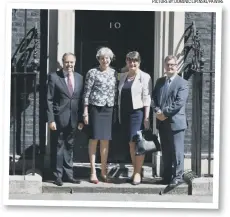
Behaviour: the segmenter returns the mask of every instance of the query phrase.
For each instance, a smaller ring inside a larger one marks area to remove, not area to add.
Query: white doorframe
[[[164,58],[168,55],[175,55],[180,57],[179,60],[184,57],[182,53],[184,46],[183,36],[185,28],[184,29],[185,23],[185,12],[159,12],[155,12],[155,18],[154,49],[154,62],[153,87],[155,86],[156,80],[164,75]],[[157,152],[152,154],[152,163],[155,170],[156,174],[152,174],[159,177],[162,176],[162,165],[161,152]],[[156,117],[153,111],[153,133],[158,134],[156,127],[156,120],[155,122]],[[183,64],[183,60],[182,62],[181,64]]]

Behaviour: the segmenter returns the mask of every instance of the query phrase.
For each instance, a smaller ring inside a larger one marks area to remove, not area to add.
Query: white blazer
[[[138,71],[132,85],[131,90],[132,101],[133,105],[133,109],[137,109],[142,108],[146,106],[150,106],[151,102],[152,86],[152,80],[149,74],[146,73],[140,70],[138,70]],[[126,73],[121,73],[120,76],[118,88],[118,97],[119,117],[119,121],[120,119],[120,112],[121,94],[122,88],[127,77],[128,73],[129,72],[124,72]]]

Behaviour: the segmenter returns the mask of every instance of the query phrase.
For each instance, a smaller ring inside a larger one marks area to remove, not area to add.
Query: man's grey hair
[[[64,53],[62,57],[62,61],[64,61],[65,57],[68,56],[73,56],[75,59],[76,61],[76,57],[73,53],[69,52],[66,52],[68,53]]]
[[[107,47],[103,47],[101,48],[97,51],[96,58],[98,61],[101,56],[106,56],[110,58],[112,60],[114,60],[115,56],[111,49]]]
[[[168,55],[168,57],[167,55],[164,61],[166,63],[170,60],[174,59],[175,62],[177,62],[177,60],[178,60],[176,56],[172,55]]]

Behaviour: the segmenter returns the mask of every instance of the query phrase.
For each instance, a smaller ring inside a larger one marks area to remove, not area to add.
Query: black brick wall
[[[27,24],[25,25],[25,10],[21,9],[16,9],[18,10],[13,10],[12,15],[12,56],[13,56],[25,35],[25,27],[26,25],[26,33],[37,24],[38,32],[38,38],[37,57],[39,60],[40,41],[39,37],[40,33],[40,10],[27,10]],[[25,113],[25,142],[26,148],[33,144],[33,110],[34,98],[33,89],[31,89],[32,85],[32,80],[30,76],[27,81],[27,90],[29,94],[27,98],[27,104],[26,109],[22,109],[21,118],[21,123],[23,126],[23,118]],[[39,93],[37,90],[36,95],[36,144],[39,144]],[[19,91],[23,91],[23,82],[20,82],[16,90],[13,87],[11,94],[12,95]],[[10,151],[12,154],[13,134],[13,127],[12,124],[10,130],[11,134],[10,139],[11,146],[10,147]],[[31,48],[35,45],[33,39],[30,44],[26,47]],[[23,128],[21,128],[21,142],[23,142]],[[23,52],[19,52],[16,58],[19,59]],[[39,72],[38,70],[37,79],[37,86],[39,83]],[[33,59],[33,52],[29,61],[29,65]],[[17,107],[19,110],[19,103]],[[14,120],[11,118],[11,122]],[[14,82],[12,80],[11,84]],[[19,81],[19,78],[16,79]]]
[[[215,68],[215,39],[216,25],[215,16],[214,14],[213,31],[213,59],[211,62],[211,34],[212,22],[211,13],[205,13],[194,12],[190,13],[185,13],[185,29],[195,20],[196,29],[198,30],[200,36],[200,40],[201,46],[204,51],[204,56],[205,60],[204,71],[209,72],[210,70],[210,65],[212,61],[213,67],[213,72]],[[207,153],[209,144],[209,138],[211,138],[211,149],[213,152],[213,140],[214,118],[214,109],[213,111],[214,105],[215,80],[215,76],[213,73],[212,88],[211,92],[212,96],[212,106],[211,110],[212,110],[211,124],[212,128],[210,136],[209,133],[209,106],[210,98],[209,94],[210,88],[210,74],[206,72],[203,77],[203,91],[202,98],[203,96],[202,107],[202,151]],[[190,90],[187,108],[187,112],[189,124],[189,128],[186,132],[186,138],[185,142],[186,146],[185,148],[186,152],[191,152],[191,144],[192,110],[192,93],[191,89],[192,85],[192,78],[189,80]],[[191,59],[191,53],[184,64],[187,64]]]

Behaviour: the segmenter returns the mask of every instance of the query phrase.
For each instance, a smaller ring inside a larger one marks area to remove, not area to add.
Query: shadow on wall
[[[39,86],[37,83],[37,77],[36,72],[40,71],[39,63],[39,59],[37,58],[38,42],[38,32],[35,26],[28,31],[26,35],[21,41],[16,50],[13,54],[11,60],[11,100],[10,123],[11,131],[13,131],[13,138],[11,138],[11,141],[15,141],[16,147],[16,154],[20,155],[22,147],[21,143],[21,134],[22,128],[27,124],[26,120],[24,124],[22,120],[26,115],[26,110],[32,105],[31,109],[33,109],[33,101],[34,103],[37,97],[35,95],[39,90]],[[34,123],[36,116],[36,110],[34,115],[29,109],[28,111],[33,118]],[[13,12],[16,13],[17,9]],[[25,115],[24,117],[23,112]]]

